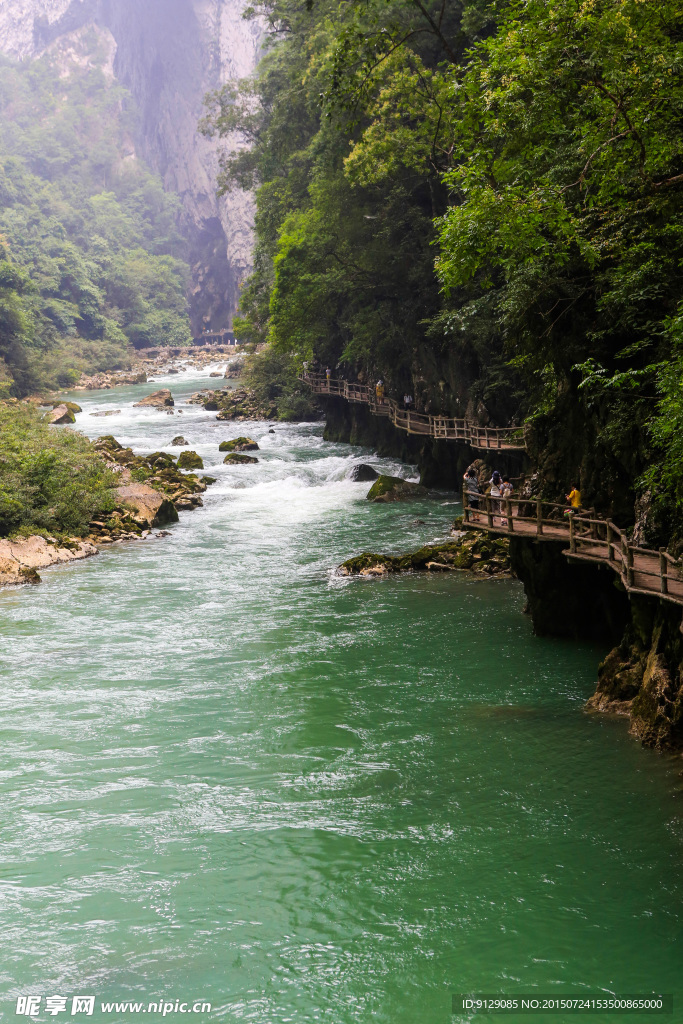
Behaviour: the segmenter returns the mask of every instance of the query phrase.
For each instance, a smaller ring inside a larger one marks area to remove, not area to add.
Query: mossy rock
[[[96,439],[95,443],[95,447],[105,449],[112,451],[122,451],[124,446],[117,441],[113,435],[104,435]]]
[[[224,441],[219,444],[219,452],[239,452],[255,450],[259,450],[259,445],[252,439],[245,437],[239,437],[232,440]]]
[[[62,401],[56,400],[51,403],[53,409],[59,407],[57,406],[64,405],[71,412],[75,414],[82,412],[82,407],[76,403],[68,401]]]
[[[453,559],[451,563],[455,569],[459,569],[466,570],[471,568],[474,562],[473,556],[470,550],[466,549],[462,549]]]
[[[409,482],[397,477],[382,474],[376,480],[367,494],[367,500],[384,503],[425,496],[427,492],[423,486]]]
[[[41,582],[41,578],[36,569],[32,567],[23,566],[19,568],[19,574],[23,582],[31,584],[38,584]]]
[[[386,573],[397,573],[430,570],[438,568],[449,569],[472,570],[485,575],[509,574],[509,560],[499,553],[493,561],[486,561],[480,556],[476,559],[472,549],[481,538],[469,537],[461,540],[444,542],[440,544],[426,545],[414,552],[400,556],[394,556],[367,552],[346,561],[339,567],[342,574],[349,575],[366,574],[367,570],[381,567]]]
[[[225,457],[223,461],[226,464],[255,464],[259,461],[257,458],[249,456],[236,452],[230,452]]]
[[[155,452],[145,458],[145,461],[152,467],[156,469],[165,468],[175,468],[175,460],[170,454],[163,452]]]
[[[193,450],[182,451],[177,460],[177,465],[179,469],[204,469],[203,459]]]
[[[392,572],[400,571],[398,564],[400,560],[391,556],[368,552],[365,552],[360,555],[346,561],[339,567],[342,573],[353,575],[358,575],[365,570],[381,566]]]
[[[203,482],[207,485],[214,484],[218,479],[210,475],[206,475],[201,478]]]

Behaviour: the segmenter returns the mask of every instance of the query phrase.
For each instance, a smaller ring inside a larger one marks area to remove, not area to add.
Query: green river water
[[[363,500],[368,486],[345,479],[351,464],[363,460],[409,476],[411,470],[366,451],[323,442],[321,425],[226,424],[183,399],[208,381],[197,370],[167,378],[183,415],[131,408],[150,385],[76,396],[84,409],[77,425],[93,437],[106,431],[143,453],[165,447],[181,431],[218,479],[199,511],[183,514],[169,537],[117,545],[91,560],[45,571],[43,585],[0,591],[2,694],[0,1012],[14,1020],[16,999],[25,994],[96,995],[95,1020],[139,1021],[131,1011],[101,1012],[102,1000],[205,1000],[213,1009],[196,1020],[352,1024],[438,1024],[471,1018],[451,1015],[451,992],[679,992],[681,901],[680,781],[671,760],[639,748],[623,723],[583,713],[604,649],[534,638],[517,581],[476,581],[463,574],[348,581],[331,572],[340,560],[365,549],[404,551],[445,534],[457,508],[447,493],[413,504],[375,506]],[[258,466],[223,467],[217,442],[246,432],[261,444]],[[88,1019],[41,1011],[36,1020]],[[106,420],[88,416],[106,407],[122,411]],[[672,1018],[683,1022],[683,992]]]

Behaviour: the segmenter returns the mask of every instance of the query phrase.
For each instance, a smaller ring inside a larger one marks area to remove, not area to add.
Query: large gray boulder
[[[349,479],[355,482],[367,482],[376,480],[378,478],[379,474],[373,467],[367,464],[358,464],[353,466],[348,475]]]
[[[149,407],[163,409],[174,406],[174,401],[169,389],[161,389],[147,396],[137,403],[136,402],[134,407]]]

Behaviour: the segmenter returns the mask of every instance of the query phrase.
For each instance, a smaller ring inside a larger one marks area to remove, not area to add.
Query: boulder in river
[[[81,406],[74,402],[62,400],[55,400],[50,403],[54,409],[62,405],[66,406],[69,410],[75,414],[79,413],[83,411]]]
[[[419,484],[412,483],[390,475],[379,475],[367,495],[368,500],[378,503],[385,503],[426,496],[427,492],[426,488]]]
[[[221,378],[224,376],[219,370],[218,372],[214,371],[209,373],[209,377],[214,378]]]
[[[247,455],[236,452],[229,452],[224,459],[224,464],[253,464],[258,463],[259,459]]]
[[[171,446],[188,446],[189,442],[181,435],[177,435],[179,436],[174,437],[171,442]]]
[[[137,522],[143,521],[148,527],[159,526],[178,521],[178,514],[173,503],[157,490],[143,483],[128,483],[117,488],[117,496],[120,503],[133,508]]]
[[[456,570],[469,570],[483,577],[511,575],[508,538],[491,538],[474,531],[468,531],[459,538],[425,546],[416,551],[403,555],[394,555],[366,552],[347,560],[337,570],[342,575],[369,576],[416,571],[445,572]]]
[[[75,414],[64,402],[63,404],[58,405],[50,412],[46,414],[45,418],[49,424],[70,424],[75,422]]]
[[[149,407],[161,409],[165,409],[174,405],[174,401],[169,389],[161,389],[147,396],[137,403],[136,402],[134,407]]]
[[[376,480],[379,477],[379,473],[370,465],[361,463],[353,466],[348,475],[349,479],[355,482],[367,482]]]
[[[189,450],[181,453],[178,458],[177,465],[179,469],[204,469],[203,459],[193,450]]]
[[[116,409],[114,410],[109,410],[92,413],[88,414],[93,417],[106,417],[122,413],[120,409]]]
[[[221,442],[219,446],[219,451],[239,452],[255,450],[259,450],[259,445],[252,439],[242,436],[232,440]]]

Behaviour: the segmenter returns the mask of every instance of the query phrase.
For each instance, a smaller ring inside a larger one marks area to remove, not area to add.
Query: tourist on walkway
[[[383,380],[379,379],[376,385],[376,397],[378,402],[382,402],[384,397],[384,385]]]
[[[479,521],[478,511],[480,506],[479,497],[481,493],[475,470],[473,468],[469,468],[464,475],[463,497],[466,492],[467,498],[467,503],[473,514],[472,521]]]
[[[570,503],[570,508],[565,511],[565,517],[572,513],[576,514],[580,511],[582,506],[580,490],[573,484],[571,485],[570,491],[566,496],[566,500]]]
[[[501,497],[502,489],[502,481],[501,476],[498,470],[494,470],[490,482],[490,495],[492,499]],[[498,514],[499,515],[501,511],[501,505],[500,501],[492,501],[492,511],[494,515]]]
[[[500,489],[502,498],[506,500],[510,498],[513,492],[513,486],[508,475],[503,475]],[[508,520],[505,516],[501,521],[501,525],[507,525]],[[504,511],[506,517],[507,510],[506,508]]]

